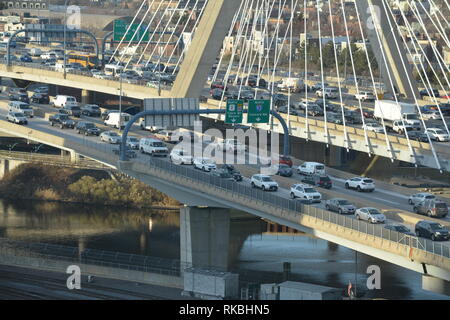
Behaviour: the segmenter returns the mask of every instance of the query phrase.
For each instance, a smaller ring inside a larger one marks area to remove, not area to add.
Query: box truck
[[[410,126],[415,130],[421,130],[421,123],[416,112],[416,105],[408,103],[392,101],[390,100],[379,100],[375,102],[374,118],[378,120],[383,120],[387,128],[394,131],[394,121],[398,124],[399,121],[405,124],[405,126]],[[396,128],[399,126],[397,124]],[[401,130],[399,129],[395,131]]]

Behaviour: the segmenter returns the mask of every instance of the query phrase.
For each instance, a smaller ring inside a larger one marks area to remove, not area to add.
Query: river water
[[[294,234],[266,233],[265,222],[252,220],[239,220],[231,222],[230,244],[236,251],[233,269],[242,272],[243,276],[251,274],[256,281],[269,283],[279,279],[282,274],[284,262],[290,262],[291,274],[290,279],[345,289],[349,281],[358,283],[358,290],[366,291],[366,297],[373,298],[400,299],[450,299],[448,297],[421,290],[421,275],[393,264],[364,255],[323,240],[299,233]],[[70,246],[82,246],[86,248],[139,254],[168,259],[180,259],[180,227],[178,211],[127,210],[107,207],[100,208],[80,205],[43,202],[11,201],[0,200],[0,238],[8,238],[14,240],[60,244]],[[381,289],[368,291],[364,288],[369,275],[366,272],[369,265],[378,265],[381,271]]]

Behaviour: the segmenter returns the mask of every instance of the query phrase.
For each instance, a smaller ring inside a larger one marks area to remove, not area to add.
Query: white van
[[[106,64],[104,68],[104,73],[107,75],[114,77],[118,77],[122,72],[124,68],[123,66],[114,64]]]
[[[10,101],[8,104],[8,111],[11,112],[21,112],[26,116],[31,118],[34,116],[34,112],[32,107],[27,103],[19,101]]]
[[[302,165],[298,166],[297,171],[299,174],[308,175],[317,174],[321,175],[325,175],[325,167],[322,163],[312,162],[304,162]]]
[[[53,105],[56,107],[58,107],[62,108],[66,106],[77,106],[78,104],[75,97],[71,96],[63,95],[57,95],[53,101]]]
[[[113,126],[111,127],[117,128],[124,129],[127,124],[130,120],[131,119],[131,115],[127,113],[112,112],[114,113],[109,113],[104,120],[104,124],[108,126]]]
[[[143,153],[149,154],[153,156],[162,156],[167,157],[168,153],[168,149],[162,141],[156,139],[150,138],[141,138],[140,141],[139,146],[139,150]]]

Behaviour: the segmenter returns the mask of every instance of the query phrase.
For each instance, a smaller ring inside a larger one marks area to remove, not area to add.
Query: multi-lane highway
[[[336,177],[331,177],[334,187],[330,190],[317,189],[322,193],[323,200],[335,197],[347,199],[354,203],[358,207],[367,206],[367,203],[372,204],[378,208],[383,210],[402,210],[412,212],[412,207],[407,203],[408,195],[415,192],[404,188],[404,192],[396,192],[383,187],[387,184],[380,181],[375,181],[377,188],[373,193],[359,193],[355,191],[345,189],[344,180]],[[77,134],[75,130],[69,129],[61,129],[49,126],[49,122],[42,118],[36,117],[29,120],[28,127],[68,139],[75,141],[81,144],[87,144],[105,152],[112,153],[114,149],[118,149],[118,145],[113,145],[101,142],[99,138],[95,136],[86,136]],[[289,198],[290,190],[290,186],[296,183],[300,183],[300,176],[295,172],[291,178],[277,176],[273,178],[279,183],[280,187],[277,193],[284,197]],[[238,167],[245,177],[241,183],[250,185],[249,179],[251,175],[259,172],[259,167],[255,165],[239,165]],[[7,112],[7,99],[3,94],[0,98],[0,118],[4,119]],[[143,131],[136,125],[131,129],[131,134],[139,138],[149,136],[150,133]],[[95,123],[103,129],[107,129],[102,123],[101,119],[97,118],[82,116],[82,120],[87,120]],[[46,112],[56,112],[58,109],[45,105],[34,105],[35,109],[40,109]],[[150,159],[148,155],[138,153],[134,160],[145,163]],[[392,220],[388,217],[388,223],[399,223]],[[317,206],[324,208],[324,200]],[[446,218],[441,221],[450,222],[450,218]],[[407,225],[411,230],[415,228],[411,225]],[[247,158],[253,156],[247,154]]]

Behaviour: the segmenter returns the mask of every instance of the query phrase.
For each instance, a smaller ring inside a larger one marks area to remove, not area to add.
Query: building
[[[0,1],[5,9],[47,9],[48,7],[48,0],[2,0]]]

